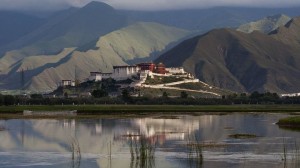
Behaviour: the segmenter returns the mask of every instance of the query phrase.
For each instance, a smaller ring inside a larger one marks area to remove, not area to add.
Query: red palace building
[[[156,65],[153,63],[141,63],[136,66],[139,66],[141,70],[148,70],[152,72],[155,70]]]
[[[154,72],[160,74],[165,74],[169,72],[165,70],[167,69],[166,68],[164,64],[162,63],[158,63],[160,64],[157,64],[155,69]]]
[[[160,74],[165,74],[169,72],[166,69],[165,65],[162,63],[160,63],[156,65],[153,63],[141,63],[136,65],[141,68],[139,69],[144,71],[147,70],[148,70],[152,72]]]

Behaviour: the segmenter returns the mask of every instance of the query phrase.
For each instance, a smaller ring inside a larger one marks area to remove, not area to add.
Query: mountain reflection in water
[[[0,131],[0,167],[61,167],[91,167],[136,168],[141,167],[146,168],[155,167],[159,168],[188,167],[201,167],[205,168],[216,167],[231,167],[235,168],[250,167],[269,167],[280,168],[284,166],[282,159],[283,153],[283,146],[287,147],[287,158],[292,159],[293,145],[298,142],[300,136],[298,132],[281,129],[274,124],[279,118],[285,117],[285,115],[279,114],[240,114],[237,113],[228,115],[206,115],[196,116],[180,115],[173,119],[164,118],[155,116],[155,117],[127,119],[104,119],[58,120],[51,119],[35,120],[0,120],[0,126],[7,129]],[[197,152],[189,156],[191,146],[196,147],[192,149],[200,149],[203,156],[203,163],[200,165],[191,164],[190,159],[197,156]],[[235,139],[228,136],[237,133],[253,134],[259,136],[255,138]],[[190,137],[194,137],[192,141]]]

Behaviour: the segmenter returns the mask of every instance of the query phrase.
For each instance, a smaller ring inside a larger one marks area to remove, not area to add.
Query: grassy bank
[[[158,113],[165,112],[174,113],[179,112],[177,113],[194,112],[300,112],[300,105],[218,105],[196,106],[172,105],[85,105],[73,106],[68,106],[0,106],[0,113],[5,114],[9,113],[10,114],[14,114],[21,113],[25,110],[38,111],[59,111],[76,110],[82,114],[104,114],[125,113],[151,113],[160,112]]]
[[[297,117],[291,117],[280,119],[277,124],[280,126],[285,127],[289,127],[294,128],[292,127],[296,128],[300,128],[300,116],[295,116]]]
[[[20,118],[29,119],[69,119],[85,119],[108,118],[113,118],[117,117],[128,118],[133,118],[143,116],[152,116],[167,118],[173,118],[173,115],[181,114],[196,115],[201,115],[207,113],[211,113],[217,115],[221,115],[233,112],[276,112],[281,113],[283,112],[297,114],[300,112],[300,105],[219,105],[195,106],[173,105],[82,105],[78,106],[0,106],[0,119],[22,119]],[[23,116],[23,110],[40,111],[59,111],[78,110],[78,116],[46,116],[48,115],[42,116],[38,115],[28,116]]]

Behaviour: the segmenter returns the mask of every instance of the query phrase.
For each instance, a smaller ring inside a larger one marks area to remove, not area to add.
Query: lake
[[[258,113],[234,113],[225,115],[210,115],[206,114],[194,116],[188,115],[160,116],[159,115],[135,118],[121,117],[93,119],[26,119],[0,120],[0,168],[23,167],[38,168],[42,167],[51,168],[68,168],[72,167],[91,168],[173,168],[197,167],[210,168],[222,167],[239,168],[271,168],[300,167],[300,153],[297,148],[300,144],[300,134],[296,131],[279,128],[275,123],[278,119],[288,116],[284,114]],[[233,134],[243,134],[234,138]]]

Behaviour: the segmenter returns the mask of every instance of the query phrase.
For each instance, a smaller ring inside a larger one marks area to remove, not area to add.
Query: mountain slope
[[[280,27],[277,34],[268,35],[257,32],[247,34],[230,29],[224,29],[214,30],[204,35],[187,40],[157,59],[156,62],[163,62],[168,66],[183,66],[201,80],[212,85],[236,91],[245,91],[249,92],[256,91],[270,91],[282,93],[299,91],[300,81],[300,46],[292,42],[289,43],[281,37],[285,35],[281,32],[300,32],[298,28],[298,21],[300,18],[296,18],[289,24],[289,28],[285,27]],[[291,35],[289,39],[293,38]],[[286,30],[290,28],[292,30]]]
[[[73,47],[78,47],[97,39],[98,37],[118,29],[127,25],[126,17],[119,15],[115,9],[108,5],[104,3],[98,2],[92,2],[80,9],[72,8],[68,10],[63,11],[48,19],[48,21],[36,30],[28,34],[12,44],[0,48],[1,53],[15,49],[26,48],[27,55],[51,54],[56,53],[60,51],[64,48]]]
[[[100,38],[96,46],[102,50],[107,55],[117,55],[121,57],[125,62],[131,62],[137,59],[146,59],[151,60],[157,56],[160,52],[164,50],[172,43],[174,43],[190,34],[188,31],[155,23],[140,22],[119,30],[111,33]]]
[[[22,52],[16,51],[12,51],[0,60],[0,64],[10,64],[6,69],[2,71],[2,84],[0,88],[11,89],[21,88],[20,78],[22,69],[25,70],[26,83],[25,88],[36,91],[47,91],[55,89],[60,81],[63,79],[75,79],[75,67],[76,69],[77,77],[82,81],[89,77],[89,72],[94,71],[111,72],[114,65],[127,65],[127,63],[142,59],[146,59],[157,56],[161,52],[165,50],[168,46],[187,36],[189,32],[184,30],[166,26],[155,23],[138,23],[110,33],[104,36],[99,37],[98,41],[93,43],[89,43],[83,47],[73,48],[67,48],[60,52],[53,55],[44,55],[28,56],[23,58],[17,56],[22,54]],[[14,59],[14,57],[22,58],[21,59]]]
[[[92,2],[82,8],[78,9],[72,8],[68,10],[60,12],[53,16],[45,23],[35,30],[10,44],[0,47],[0,54],[3,53],[0,57],[0,75],[2,75],[1,79],[6,78],[8,73],[18,66],[26,57],[44,55],[56,55],[66,48],[76,48],[84,46],[89,43],[95,42],[99,37],[123,27],[127,24],[126,18],[120,15],[111,7],[103,3],[97,2]]]
[[[36,29],[37,28],[43,23],[43,19],[42,19],[24,14],[19,13],[15,12],[4,11],[0,11],[0,47],[4,45],[8,44],[29,33]]]
[[[269,16],[257,21],[241,25],[237,30],[242,32],[249,33],[253,32],[254,31],[259,31],[267,34],[276,29],[287,24],[291,19],[290,17],[280,14],[282,15],[277,15]]]
[[[296,17],[298,18],[294,18],[284,26],[282,26],[275,30],[271,32],[270,33],[271,36],[276,39],[283,42],[284,43],[290,45],[296,45],[294,46],[300,45],[300,32],[299,34],[300,26],[300,17]]]

